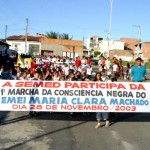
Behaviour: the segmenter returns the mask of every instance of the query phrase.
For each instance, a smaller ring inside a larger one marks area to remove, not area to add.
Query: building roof
[[[10,46],[8,43],[1,41],[0,40],[0,45]]]
[[[21,35],[17,36],[11,36],[6,39],[8,40],[13,41],[17,41],[15,40],[20,41],[24,41],[25,40],[25,36],[24,35]],[[28,41],[35,41],[39,42],[41,38],[42,37],[29,36],[27,38]]]
[[[143,42],[142,45],[149,45],[150,47],[150,42]]]

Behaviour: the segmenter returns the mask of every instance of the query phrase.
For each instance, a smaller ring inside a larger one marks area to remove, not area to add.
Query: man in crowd
[[[131,75],[131,81],[134,82],[141,82],[145,80],[146,78],[146,67],[141,64],[142,62],[142,60],[139,56],[135,61],[136,64],[131,68],[130,77]]]

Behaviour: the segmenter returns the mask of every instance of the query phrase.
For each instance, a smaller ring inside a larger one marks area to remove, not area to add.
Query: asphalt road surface
[[[111,119],[111,125],[108,129],[104,126],[100,128],[96,129],[94,128],[96,124],[95,117],[95,113],[91,113],[90,115],[86,116],[81,113],[76,114],[76,117],[72,119],[68,118],[70,114],[66,113],[41,113],[33,119],[29,118],[27,112],[1,112],[0,117],[0,150],[150,150],[150,114],[128,114],[119,114],[119,118],[112,114]],[[105,122],[102,123],[105,124]]]

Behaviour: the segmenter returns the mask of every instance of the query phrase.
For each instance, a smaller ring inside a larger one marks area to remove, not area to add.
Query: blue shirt
[[[143,78],[146,74],[146,67],[141,65],[139,68],[137,65],[135,65],[131,68],[131,72],[130,75],[132,79],[133,82],[139,82],[143,81]]]

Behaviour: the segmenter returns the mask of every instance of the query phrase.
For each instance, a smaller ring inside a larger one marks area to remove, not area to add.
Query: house
[[[91,38],[90,36],[87,40],[87,47],[88,49],[101,52],[102,54],[107,53],[108,53],[108,51],[116,49],[119,50],[124,50],[124,42],[120,41],[105,40],[104,38],[97,36],[92,36]]]
[[[4,52],[5,50],[9,49],[9,45],[10,46],[8,43],[1,41],[0,42],[0,52]]]
[[[83,48],[83,55],[87,57],[89,57],[91,54],[92,53],[90,49],[86,49],[88,48],[85,46]]]
[[[62,54],[62,52],[64,48],[65,47],[61,45],[49,44],[41,44],[41,55],[59,55],[61,52]]]
[[[104,39],[102,37],[96,36],[90,36],[92,37],[88,37],[87,42],[87,49],[93,50],[98,49],[99,45],[99,43]]]
[[[122,38],[119,40],[118,41],[124,42],[125,50],[135,50],[138,44],[138,40],[135,38]]]
[[[111,50],[110,53],[110,58],[116,57],[117,59],[121,59],[120,58],[125,61],[133,61],[134,57],[134,52],[131,50]]]
[[[141,44],[142,58],[145,59],[150,59],[150,42],[145,42]]]
[[[24,53],[30,53],[35,55],[40,54],[41,50],[41,45],[40,41],[41,37],[29,36],[27,38],[27,42],[25,42],[25,36],[21,35],[17,36],[11,36],[6,39],[6,42],[10,45],[10,49],[16,50],[19,54]]]
[[[49,54],[48,53],[52,55],[67,56],[71,58],[76,58],[74,57],[81,56],[83,53],[83,41],[78,40],[74,40],[58,39],[52,39],[45,37],[44,37],[40,39],[41,45],[41,54],[47,54],[45,53]]]
[[[141,43],[141,42],[137,40],[139,39],[134,38],[122,38],[119,40],[125,42],[125,50],[131,50],[133,51],[134,59],[138,58],[136,57],[141,57],[141,58],[146,60],[149,59],[150,59],[150,42],[145,42]],[[138,46],[139,44],[139,48]]]

